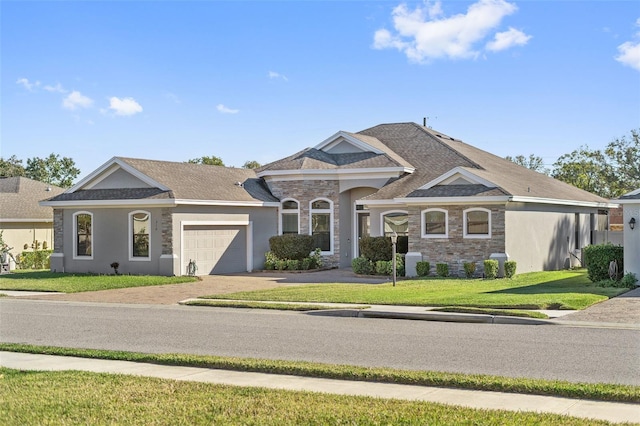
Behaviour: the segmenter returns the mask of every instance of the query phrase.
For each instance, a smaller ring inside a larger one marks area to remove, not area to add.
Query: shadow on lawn
[[[591,294],[610,297],[615,297],[629,290],[624,288],[603,287],[599,287],[578,274],[577,276],[539,283],[526,286],[515,287],[487,292],[487,294],[553,294],[574,293]]]

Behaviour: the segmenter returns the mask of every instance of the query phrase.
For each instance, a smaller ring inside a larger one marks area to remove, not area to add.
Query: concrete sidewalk
[[[479,409],[491,409],[553,413],[577,417],[604,420],[612,422],[640,422],[640,404],[593,401],[556,397],[443,388],[313,378],[188,367],[179,367],[130,362],[8,352],[0,352],[0,365],[13,369],[26,370],[53,371],[74,370],[118,374],[126,374],[167,379],[239,386],[252,386],[275,389],[318,392],[345,395],[354,395],[440,403],[462,406]]]

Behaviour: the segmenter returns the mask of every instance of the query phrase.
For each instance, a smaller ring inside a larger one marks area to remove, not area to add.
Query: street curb
[[[476,314],[452,313],[438,313],[434,312],[412,313],[404,313],[387,311],[339,309],[341,310],[326,310],[307,312],[308,315],[346,317],[369,318],[398,319],[448,322],[469,323],[504,324],[529,325],[550,325],[554,323],[546,320],[528,318],[503,316],[499,316]]]

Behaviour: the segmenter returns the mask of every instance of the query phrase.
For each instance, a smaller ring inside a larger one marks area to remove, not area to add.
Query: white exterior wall
[[[11,252],[14,257],[24,251],[32,251],[31,245],[36,239],[40,244],[40,249],[43,249],[42,243],[46,241],[48,250],[53,249],[53,221],[49,222],[8,222],[0,223],[0,230],[3,232],[2,237],[5,243],[12,248]],[[24,244],[28,244],[28,248],[24,249]]]
[[[633,273],[640,281],[640,199],[637,203],[629,203],[624,205],[623,211],[624,233],[624,265],[625,273]],[[631,230],[629,223],[632,217],[636,219],[635,229]]]

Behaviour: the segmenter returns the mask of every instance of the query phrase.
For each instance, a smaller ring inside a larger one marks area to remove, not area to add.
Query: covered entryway
[[[247,272],[248,251],[247,226],[237,225],[183,225],[183,258],[184,269],[191,260],[196,261],[197,275],[221,274]]]

